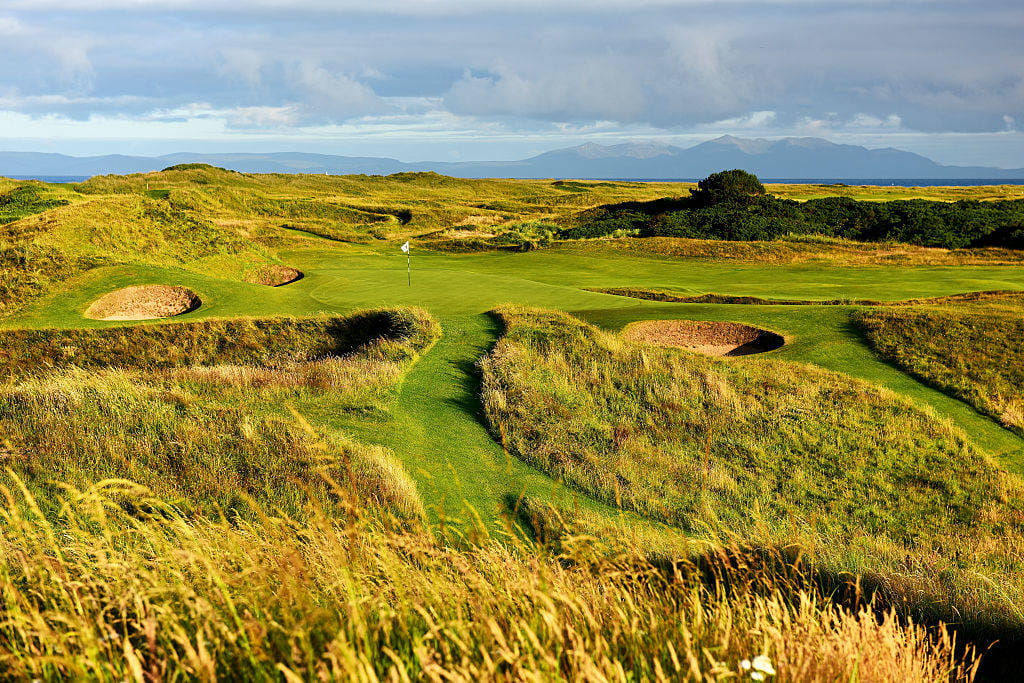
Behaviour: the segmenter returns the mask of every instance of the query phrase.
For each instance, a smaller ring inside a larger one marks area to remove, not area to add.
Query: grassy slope
[[[907,542],[932,533],[951,534],[992,522],[991,493],[1014,487],[954,430],[892,394],[835,373],[775,360],[723,362],[690,353],[644,348],[624,343],[566,315],[534,309],[500,309],[507,332],[484,364],[484,405],[490,423],[508,449],[544,470],[605,500],[696,531],[710,525],[748,536],[761,523],[773,530],[793,524],[842,542],[865,532]],[[929,519],[928,530],[918,526],[921,519]],[[1013,508],[998,514],[1012,518]]]
[[[1003,471],[946,422],[891,392],[814,367],[773,360],[716,360],[683,351],[644,347],[624,342],[562,313],[507,307],[499,312],[508,330],[484,364],[484,403],[492,428],[511,451],[545,471],[608,502],[661,519],[716,542],[725,537],[770,546],[798,547],[828,571],[873,575],[913,613],[930,619],[957,620],[971,629],[1018,638],[1024,626],[1016,605],[1024,594],[1020,548],[1024,542],[1024,487],[1018,478]]]
[[[1004,305],[966,304],[955,306],[866,311],[857,317],[857,323],[879,354],[924,380],[968,402],[1016,430],[1024,430],[1024,400],[1021,396],[1024,389],[1024,308],[1019,297],[1010,297]]]
[[[337,512],[351,498],[406,518],[423,516],[423,508],[413,483],[388,451],[359,444],[334,431],[316,432],[304,422],[282,417],[282,402],[304,399],[329,401],[334,411],[386,412],[386,401],[420,353],[430,347],[440,334],[435,322],[420,311],[369,312],[340,318],[215,321],[187,324],[115,327],[99,330],[25,330],[0,333],[0,353],[6,358],[5,371],[30,376],[12,378],[0,391],[0,416],[9,465],[51,504],[55,497],[51,482],[83,488],[105,479],[131,480],[194,513],[240,513],[251,501],[268,512],[280,510],[291,516]],[[76,368],[56,375],[44,375],[48,364],[88,367],[95,375]]]
[[[524,494],[574,505],[573,496],[540,474],[501,452],[479,420],[473,361],[492,344],[497,330],[483,312],[508,301],[568,309],[613,329],[635,319],[667,317],[734,318],[737,307],[656,304],[582,291],[581,287],[639,286],[798,298],[913,298],[972,290],[1024,288],[1020,269],[999,267],[845,268],[811,263],[776,266],[729,260],[678,261],[627,254],[609,254],[585,245],[528,254],[485,254],[465,256],[414,255],[414,288],[405,286],[404,260],[398,253],[291,236],[274,245],[285,259],[307,272],[307,279],[280,289],[253,286],[199,272],[172,267],[128,265],[86,273],[74,279],[64,293],[45,298],[5,324],[9,326],[108,327],[108,323],[81,320],[80,311],[97,295],[122,283],[178,281],[199,290],[206,304],[186,319],[257,314],[338,312],[371,305],[421,304],[440,315],[447,336],[408,376],[397,399],[384,415],[361,417],[335,411],[316,396],[299,396],[294,402],[320,433],[339,428],[355,432],[362,442],[391,445],[415,478],[431,509],[442,501],[454,515],[466,501],[486,519],[493,519],[506,494]],[[744,309],[742,318],[788,332],[797,339],[777,356],[806,360],[878,381],[955,418],[985,449],[1012,457],[1022,441],[966,409],[962,404],[911,379],[877,360],[845,322],[849,309],[791,311],[759,306]],[[265,615],[284,608],[258,592],[245,594],[250,605],[268,606]],[[437,578],[394,571],[411,585],[426,585]],[[264,413],[279,416],[285,407],[277,396]],[[283,546],[267,543],[260,551],[275,557]],[[291,595],[322,597],[304,586]],[[152,612],[173,621],[170,611],[158,607]],[[103,568],[87,568],[91,576],[104,577]],[[216,401],[232,403],[231,395],[222,393]],[[218,529],[210,535],[235,542]],[[210,546],[204,529],[199,547]],[[290,625],[287,610],[275,613]],[[602,508],[582,500],[578,503],[598,511]],[[247,225],[218,224],[245,231]],[[216,656],[231,656],[225,645]],[[799,642],[799,636],[786,636],[786,642]],[[186,616],[198,624],[214,623]],[[815,614],[812,623],[827,622]]]
[[[472,231],[512,221],[549,218],[575,210],[625,198],[654,197],[677,190],[673,184],[455,179],[430,173],[383,176],[347,176],[248,174],[201,169],[121,176],[99,176],[77,186],[81,192],[99,194],[122,193],[165,197],[170,205],[202,213],[213,220],[261,230],[283,226],[339,239],[415,235],[457,227]]]
[[[737,555],[738,567],[720,561],[717,581],[709,582],[694,565],[678,561],[670,571],[630,549],[612,555],[591,545],[553,557],[532,546],[490,543],[461,550],[441,547],[419,534],[382,534],[357,521],[344,525],[325,518],[229,522],[122,514],[109,496],[118,489],[111,485],[65,499],[61,514],[44,523],[16,490],[0,508],[0,574],[10,610],[0,626],[0,654],[9,677],[30,680],[104,679],[387,680],[517,680],[732,679],[746,676],[740,661],[769,655],[781,681],[836,680],[967,681],[972,667],[955,653],[945,628],[938,638],[887,613],[880,621],[868,608],[840,609],[793,579],[776,581],[749,569],[758,558]]]

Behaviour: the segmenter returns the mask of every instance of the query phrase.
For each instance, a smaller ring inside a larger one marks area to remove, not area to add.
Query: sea
[[[1009,185],[1024,186],[1024,178],[1014,179],[1003,178],[997,179],[959,179],[953,178],[947,179],[879,178],[759,178],[763,183],[770,184],[844,185],[851,186],[863,185],[876,186],[915,187],[966,186]],[[616,180],[627,181],[672,182],[697,182],[701,178],[641,179],[622,178]]]
[[[1016,179],[1001,178],[997,179],[936,179],[848,178],[761,178],[762,182],[767,183],[832,185],[844,185],[853,186],[860,185],[906,187],[969,186],[1000,185],[1013,185],[1024,186],[1024,178]],[[14,175],[6,176],[0,172],[0,176],[23,180],[39,180],[52,183],[73,183],[85,181],[89,176],[23,175]],[[662,179],[640,178],[616,178],[615,181],[644,182],[696,182],[700,178],[666,178]]]
[[[38,180],[49,183],[74,183],[86,181],[90,176],[60,176],[38,175],[5,175],[0,172],[0,177],[6,177],[18,180]]]

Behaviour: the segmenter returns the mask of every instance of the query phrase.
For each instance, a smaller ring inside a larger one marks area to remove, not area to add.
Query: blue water
[[[810,184],[831,185],[839,184],[846,185],[896,186],[905,187],[962,186],[1004,185],[1015,185],[1024,186],[1024,178],[1016,179],[912,179],[862,178],[852,179],[818,178],[813,179],[771,178],[761,178],[764,183]],[[69,183],[82,182],[91,176],[10,175],[5,177],[22,180],[34,179],[54,183]],[[660,179],[619,178],[614,180],[623,181],[695,182],[700,178],[670,178]]]
[[[66,176],[20,175],[3,176],[19,180],[38,180],[50,183],[75,183],[87,180],[91,176]]]
[[[759,178],[764,183],[804,184],[823,185],[845,185],[852,186],[859,185],[882,186],[915,187],[960,186],[1014,185],[1024,186],[1024,178],[1014,179],[1005,178],[997,179],[914,179],[868,178],[843,179],[831,178],[797,178]],[[626,181],[671,182],[696,182],[702,178],[677,178],[655,179],[622,178],[615,180]]]

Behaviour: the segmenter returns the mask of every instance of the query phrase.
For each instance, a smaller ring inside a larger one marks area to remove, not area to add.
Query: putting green
[[[784,348],[759,356],[808,362],[884,385],[954,421],[1007,468],[1024,475],[1024,441],[965,404],[919,382],[877,358],[849,323],[850,307],[665,304],[585,291],[586,287],[662,287],[681,292],[815,299],[850,298],[896,300],[996,289],[1024,290],[1024,269],[1005,266],[925,267],[837,267],[822,265],[774,265],[585,254],[578,249],[554,249],[525,253],[413,254],[413,286],[407,286],[405,257],[398,250],[330,245],[281,255],[284,262],[305,272],[303,280],[275,289],[170,269],[126,266],[97,270],[73,281],[67,291],[37,303],[3,325],[71,327],[110,325],[81,317],[90,302],[107,291],[133,284],[180,284],[195,290],[204,306],[175,320],[248,315],[339,313],[358,308],[411,305],[424,307],[440,320],[446,336],[409,374],[387,420],[333,414],[328,404],[299,406],[311,419],[346,429],[360,439],[393,448],[417,480],[426,502],[447,518],[462,521],[475,514],[492,521],[504,496],[523,494],[599,507],[578,497],[506,453],[492,439],[479,415],[475,363],[500,333],[486,312],[504,302],[564,310],[613,331],[634,320],[682,318],[737,321],[781,332],[792,340]],[[753,356],[729,362],[758,362]]]

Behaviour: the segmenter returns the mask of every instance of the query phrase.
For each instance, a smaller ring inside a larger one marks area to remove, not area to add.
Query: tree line
[[[878,202],[860,201],[846,197],[831,197],[800,202],[771,196],[754,175],[740,169],[713,174],[701,181],[689,197],[610,205],[591,211],[577,225],[562,231],[561,237],[572,239],[600,237],[618,233],[636,234],[642,237],[661,236],[746,241],[775,239],[791,235],[816,234],[870,242],[889,241],[944,248],[997,247],[1024,249],[1024,200],[942,202],[917,199]]]

